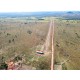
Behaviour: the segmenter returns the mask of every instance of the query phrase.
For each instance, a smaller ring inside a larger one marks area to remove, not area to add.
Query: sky
[[[80,11],[80,0],[0,0],[0,12],[31,12],[38,11],[36,12],[41,11]]]

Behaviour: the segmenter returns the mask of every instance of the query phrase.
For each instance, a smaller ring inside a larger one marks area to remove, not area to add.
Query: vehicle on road
[[[43,51],[39,51],[39,50],[35,52],[38,54],[44,54],[44,52]]]

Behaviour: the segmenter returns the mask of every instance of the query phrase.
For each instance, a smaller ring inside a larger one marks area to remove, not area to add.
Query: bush
[[[8,66],[5,62],[5,57],[1,56],[0,57],[0,70],[4,70],[3,69],[7,70]]]
[[[27,33],[30,34],[33,32],[29,30],[28,29]]]
[[[11,40],[9,40],[9,43],[11,43]]]
[[[18,56],[17,55],[14,59],[14,61],[22,60],[22,57]]]
[[[50,60],[49,62],[50,59],[43,57],[41,57],[38,62],[37,68],[41,70],[49,70],[50,68]]]
[[[12,34],[8,33],[7,32],[7,36]]]
[[[62,64],[62,68],[63,70],[67,70],[67,68],[65,64],[66,63]]]
[[[4,69],[7,70],[8,66],[5,62],[0,65],[0,69]]]

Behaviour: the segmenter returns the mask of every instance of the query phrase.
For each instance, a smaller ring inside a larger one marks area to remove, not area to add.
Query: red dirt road
[[[46,53],[47,53],[50,45],[51,40],[51,36],[52,26],[52,22],[51,20],[50,25],[47,36],[45,42],[42,47],[41,50],[42,51],[45,53]],[[45,55],[46,55],[47,54],[45,54]]]
[[[49,49],[51,43],[51,70],[55,69],[54,68],[54,43],[53,45],[54,41],[53,38],[54,40],[54,22],[55,21],[51,20],[49,29],[45,42],[42,47],[41,50],[42,51],[45,53],[46,56],[49,51],[50,54]]]
[[[51,70],[55,69],[54,68],[54,21],[52,24],[52,45],[51,58]]]

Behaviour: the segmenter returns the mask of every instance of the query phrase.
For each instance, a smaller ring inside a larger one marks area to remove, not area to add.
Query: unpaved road
[[[42,47],[41,50],[42,51],[43,51],[46,56],[48,53],[51,53],[51,70],[55,69],[54,68],[54,46],[53,42],[54,44],[53,38],[54,40],[54,21],[52,20],[51,19],[50,24],[49,30],[45,41],[45,42]],[[51,43],[51,52],[49,52],[49,49]]]
[[[52,45],[51,58],[51,70],[55,69],[54,68],[54,22],[52,22]]]
[[[52,21],[50,22],[50,26],[46,39],[45,44],[45,48],[44,52],[48,52],[50,46],[51,38],[52,26]]]
[[[41,50],[42,51],[45,53],[45,56],[48,51],[50,46],[51,38],[52,26],[52,21],[50,21],[50,25],[49,29],[45,42],[42,47]]]
[[[50,23],[49,27],[50,25],[48,32],[45,42],[42,47],[41,50],[42,51],[43,51],[46,56],[48,52],[50,53],[51,53],[51,70],[55,69],[53,68],[54,64],[54,48],[53,44],[54,46],[53,42],[54,30],[54,23],[51,19]],[[50,52],[49,51],[50,44],[52,45],[51,48],[52,46],[51,52]],[[25,66],[21,68],[21,69],[25,69]]]
[[[54,21],[52,20],[51,19],[50,23],[49,27],[50,25],[47,36],[46,37],[45,43],[43,45],[41,49],[41,51],[43,51],[46,56],[48,52],[51,53],[51,70],[55,69],[54,68],[54,46],[53,42],[54,34]],[[51,46],[51,52],[49,52],[49,47]],[[21,68],[21,69],[25,69],[25,66]],[[51,44],[52,45],[50,45],[50,44]]]

